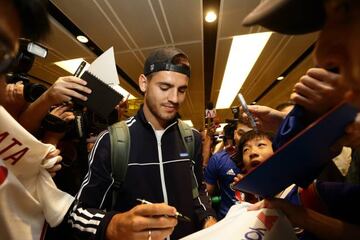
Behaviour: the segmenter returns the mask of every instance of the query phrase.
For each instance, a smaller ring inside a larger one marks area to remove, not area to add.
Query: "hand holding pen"
[[[239,92],[238,97],[242,107],[242,109],[246,114],[250,122],[250,124],[253,130],[256,130],[254,131],[258,132],[258,129],[256,124],[255,119],[249,110],[245,100],[242,94],[240,93]]]
[[[176,209],[164,203],[156,203],[152,204],[140,204],[125,212],[115,214],[111,219],[106,230],[106,239],[121,239],[134,240],[138,239],[157,240],[164,239],[172,233],[179,220],[174,217],[166,217],[168,216],[175,215]]]
[[[251,113],[256,124],[257,129],[263,131],[267,131],[276,132],[278,128],[287,115],[287,113],[279,111],[270,107],[261,105],[249,105],[248,108],[249,112]],[[244,118],[246,119],[249,118],[245,111],[242,109],[243,113],[241,114],[243,119]]]
[[[191,219],[188,217],[178,212],[176,212],[175,215],[171,216],[173,215],[167,215],[167,217],[173,217],[178,219],[179,220],[187,222],[191,222]],[[138,201],[143,204],[154,204],[146,200],[142,199],[138,199],[140,198],[136,199]]]

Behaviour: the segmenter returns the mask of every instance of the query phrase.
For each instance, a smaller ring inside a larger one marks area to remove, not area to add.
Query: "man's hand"
[[[56,156],[56,162],[54,166],[50,168],[46,169],[50,174],[53,178],[55,176],[57,172],[61,169],[61,165],[62,157],[58,154],[60,154],[60,150],[58,149],[55,150],[49,153],[48,154],[45,159],[55,158]]]
[[[304,226],[304,222],[306,219],[306,212],[305,208],[298,206],[295,205],[291,203],[286,200],[277,198],[273,198],[271,199],[265,199],[254,204],[248,207],[248,211],[258,210],[262,208],[266,208],[277,209],[281,210],[288,218],[293,225],[296,226]]]
[[[61,105],[51,110],[50,114],[55,116],[68,123],[76,118],[74,114],[71,110],[71,105]],[[43,142],[52,144],[56,146],[59,142],[65,135],[66,132],[58,132],[46,131],[42,139]]]
[[[258,210],[261,208],[272,208],[281,210],[287,217],[291,223],[295,226],[302,228],[307,231],[313,234],[320,239],[332,239],[336,240],[343,239],[359,239],[360,235],[360,231],[358,225],[353,225],[341,220],[330,217],[310,209],[295,205],[283,199],[274,198],[272,199],[266,199],[250,206],[249,206],[248,210]]]
[[[217,223],[217,221],[214,217],[210,216],[205,220],[204,224],[203,229],[207,228]]]
[[[341,85],[341,77],[339,74],[328,71],[322,68],[310,68],[305,75],[300,78],[299,82],[294,85],[293,93],[291,94],[290,98],[297,104],[304,107],[308,111],[318,116],[322,115],[332,107],[339,103],[343,99],[347,89]]]
[[[164,203],[159,204],[146,204],[138,205],[126,212],[114,215],[109,224],[106,231],[106,237],[108,240],[123,239],[130,240],[141,239],[162,240],[171,234],[177,224],[177,218],[168,216],[175,216],[176,212],[176,209]]]
[[[72,107],[71,105],[63,105],[56,107],[50,111],[50,115],[51,114],[61,119],[66,122],[69,122],[75,119],[75,116],[72,110],[71,111]]]
[[[266,106],[258,105],[248,105],[249,110],[253,115],[255,119],[256,124],[259,129],[265,131],[269,131],[276,132],[279,126],[286,116],[287,114],[272,108]],[[248,117],[246,113],[242,112],[242,116],[245,121],[248,121]]]
[[[233,182],[231,185],[232,186],[236,185],[240,180],[244,178],[245,175],[243,174],[238,174],[234,177]]]
[[[77,98],[81,100],[86,101],[87,97],[80,92],[90,94],[92,90],[86,87],[87,82],[79,78],[72,76],[68,76],[66,77],[61,77],[45,92],[46,96],[46,97],[51,104],[52,105],[58,104],[69,101],[73,98]]]

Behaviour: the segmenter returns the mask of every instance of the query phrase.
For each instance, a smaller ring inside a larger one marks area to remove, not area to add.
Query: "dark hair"
[[[224,135],[223,141],[225,144],[227,140],[233,140],[234,138],[234,132],[236,129],[236,125],[234,123],[230,123],[226,125],[225,125],[223,129]]]
[[[243,160],[243,155],[242,151],[244,147],[247,142],[256,138],[266,138],[272,141],[274,136],[272,133],[268,132],[251,130],[242,135],[238,145],[237,148],[237,153],[232,156],[232,160],[236,163],[239,168],[241,169],[244,167]]]
[[[171,63],[177,65],[189,65],[189,61],[188,57],[184,54],[182,53],[180,53],[176,55],[172,58]]]
[[[31,40],[38,40],[45,36],[49,32],[50,28],[47,10],[47,1],[43,0],[11,0],[11,1],[17,12],[19,17],[22,31],[21,33],[21,37],[30,39]]]

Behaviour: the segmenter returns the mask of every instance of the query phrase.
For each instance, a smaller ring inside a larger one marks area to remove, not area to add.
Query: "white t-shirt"
[[[48,153],[55,149],[54,145],[41,143],[12,118],[2,106],[0,106],[0,231],[1,239],[42,239],[45,220],[51,226],[55,226],[61,223],[63,218],[74,199],[71,195],[61,191],[57,188],[50,175],[45,169],[54,165],[56,161],[56,158],[44,160]]]

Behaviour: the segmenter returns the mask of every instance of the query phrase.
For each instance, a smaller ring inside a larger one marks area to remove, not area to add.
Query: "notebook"
[[[105,119],[109,116],[109,114],[113,111],[115,107],[123,98],[121,94],[105,83],[92,74],[88,71],[86,71],[82,74],[81,78],[87,82],[86,86],[93,91],[89,94],[81,93],[88,97],[88,101],[83,101],[79,99],[74,99],[74,103],[87,107],[98,115]]]
[[[288,186],[294,183],[301,187],[306,187],[317,177],[320,172],[335,155],[329,148],[344,134],[345,127],[354,120],[357,110],[351,105],[346,103],[342,103],[332,109],[299,133],[289,141],[278,149],[272,156],[247,174],[241,181],[234,186],[234,189],[258,195],[262,197],[272,197],[283,190]]]

